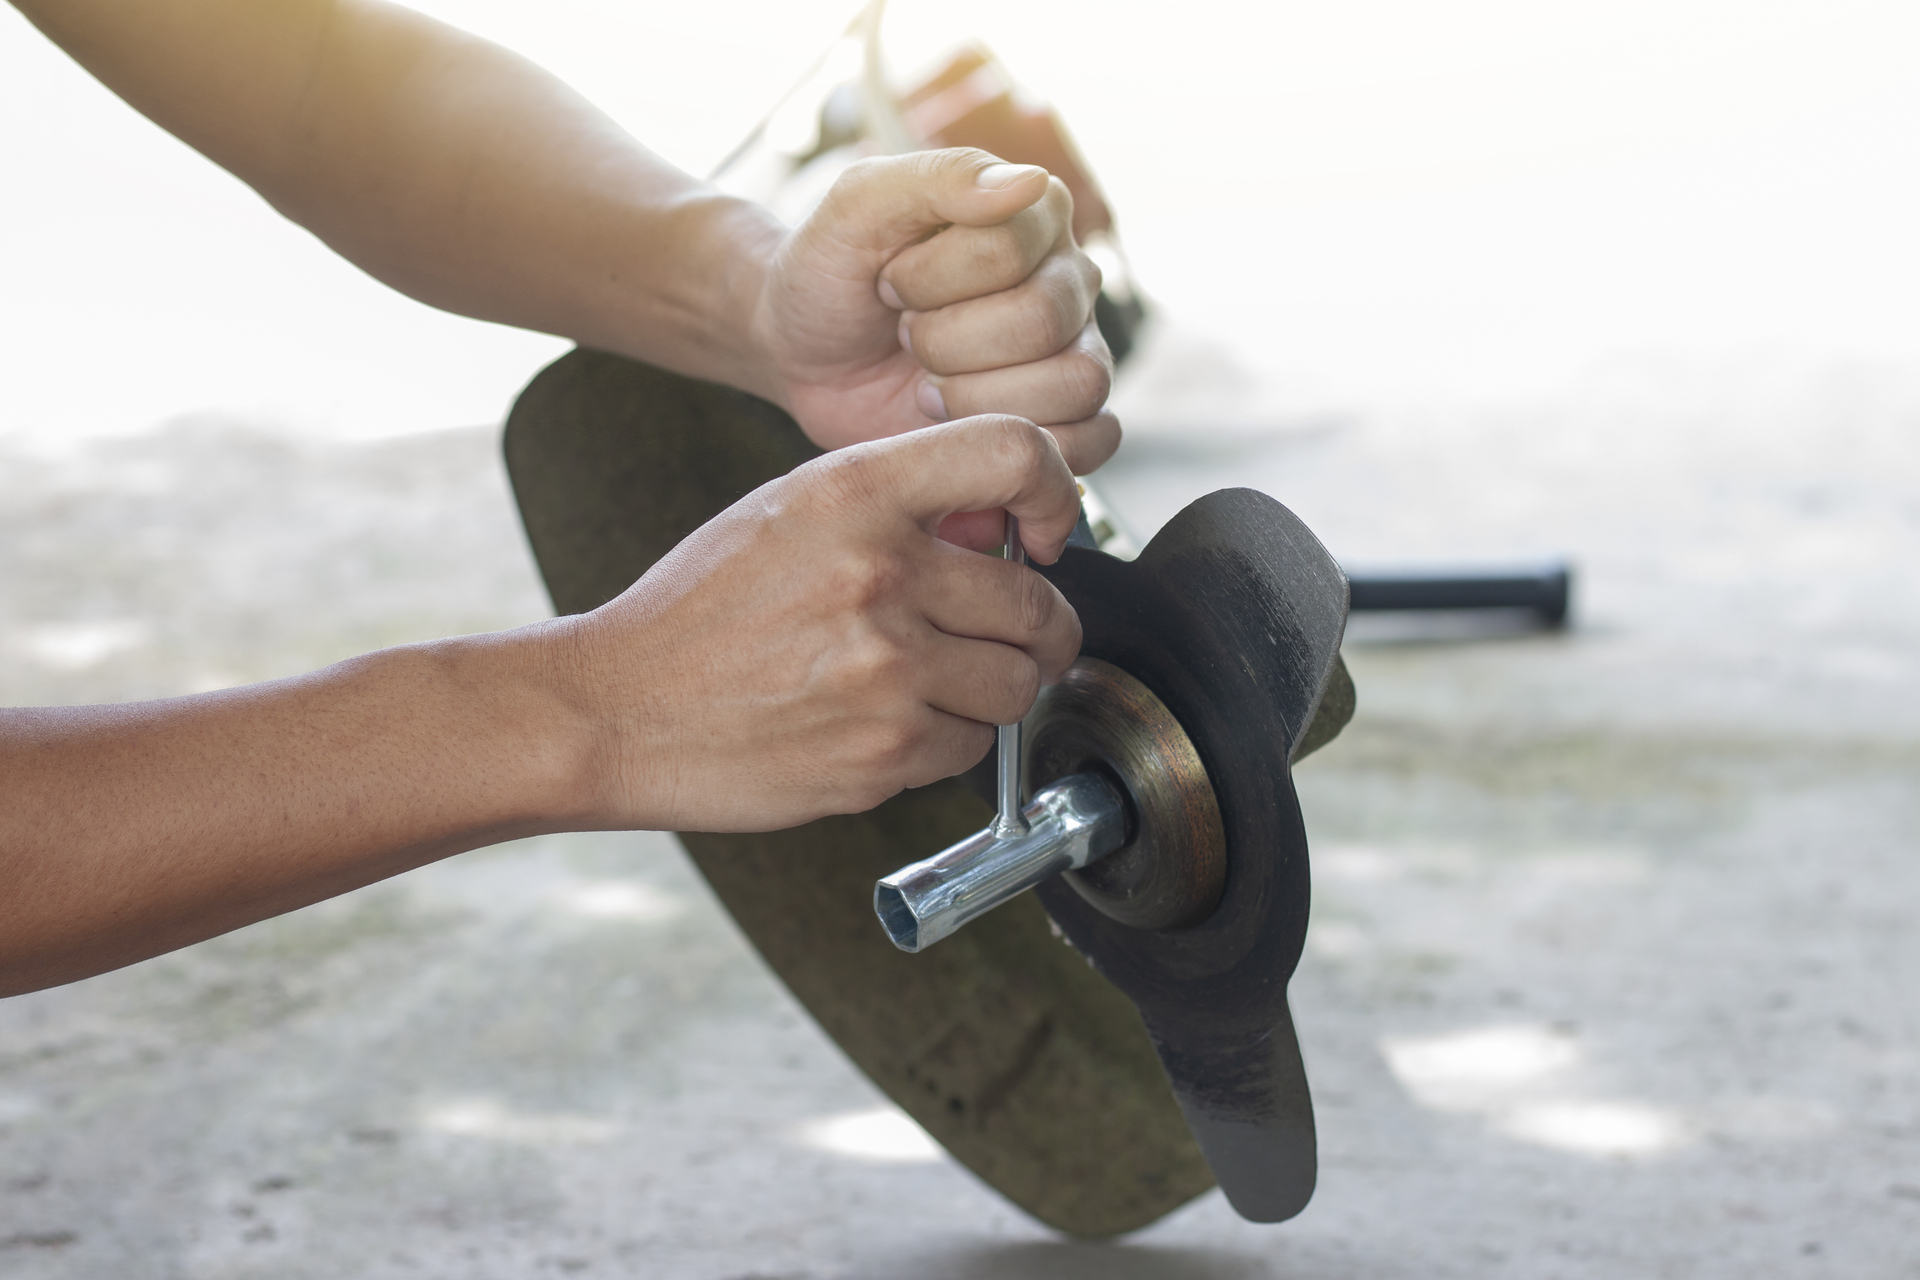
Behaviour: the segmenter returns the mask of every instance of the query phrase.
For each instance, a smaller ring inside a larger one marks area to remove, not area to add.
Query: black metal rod
[[[1461,569],[1383,573],[1349,573],[1351,611],[1526,609],[1538,615],[1543,623],[1555,627],[1564,625],[1569,613],[1572,574],[1571,565],[1561,562],[1521,569]]]

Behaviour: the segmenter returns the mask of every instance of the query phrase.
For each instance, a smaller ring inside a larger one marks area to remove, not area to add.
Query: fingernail
[[[877,292],[881,300],[887,307],[897,310],[905,310],[905,304],[889,281],[882,278],[878,283]]]
[[[921,411],[936,422],[946,421],[949,417],[940,388],[930,379],[922,381],[916,393],[916,402]]]
[[[912,315],[903,312],[897,324],[897,339],[901,348],[911,356],[913,351],[910,322]]]
[[[1044,174],[1045,170],[1037,166],[999,163],[984,168],[976,175],[976,184],[981,188],[993,190],[1003,190],[1035,174]]]

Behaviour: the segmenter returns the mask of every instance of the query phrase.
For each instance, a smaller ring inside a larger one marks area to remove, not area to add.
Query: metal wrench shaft
[[[990,830],[995,837],[1005,839],[1027,834],[1030,824],[1023,812],[1022,794],[1021,723],[998,725],[997,734],[997,814]],[[1027,556],[1021,540],[1018,518],[1008,511],[1005,521],[1005,557],[1010,562],[1023,565],[1027,563]]]

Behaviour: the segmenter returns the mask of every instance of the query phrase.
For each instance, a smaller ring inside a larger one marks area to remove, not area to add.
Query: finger
[[[827,477],[830,487],[868,511],[884,516],[902,514],[932,533],[944,518],[956,512],[1006,508],[1022,520],[1024,544],[1032,557],[1046,564],[1056,560],[1078,517],[1078,489],[1053,437],[1030,422],[1005,415],[985,415],[854,446],[809,462],[789,476],[798,485],[808,475]]]
[[[1062,247],[1071,247],[1072,198],[1064,184],[1052,178],[1042,199],[993,226],[952,225],[929,238],[901,250],[881,272],[881,297],[893,306],[916,310],[932,310],[1013,287],[1026,279],[1043,260]]]
[[[1077,655],[1082,636],[1077,612],[1053,584],[1028,566],[939,543],[929,551],[938,567],[920,574],[917,601],[925,620],[947,636],[974,642],[992,642],[996,647],[1019,651],[1037,667],[1039,682],[1056,680]]]
[[[1121,423],[1113,413],[1103,410],[1089,418],[1077,423],[1048,425],[1045,429],[1054,436],[1071,471],[1078,476],[1089,475],[1114,456],[1123,438]]]
[[[892,256],[934,230],[947,225],[982,226],[996,225],[1043,198],[1050,188],[1047,172],[1038,166],[1005,164],[991,154],[970,147],[864,159],[849,167],[834,184],[808,224],[822,228],[840,245],[858,252]]]
[[[1002,644],[939,635],[931,646],[921,696],[934,709],[987,725],[1010,724],[1026,717],[1042,687],[1042,672],[1038,663],[1025,651]]]
[[[1004,545],[1005,521],[1006,511],[997,508],[990,510],[954,513],[941,521],[936,531],[937,540],[968,550],[978,552],[994,552]]]
[[[1116,416],[1104,411],[1086,422],[1045,428],[1062,445],[1063,455],[1075,475],[1089,475],[1114,454],[1124,435]],[[936,533],[940,541],[969,550],[986,552],[996,550],[1004,544],[1005,512],[1003,508],[993,510],[953,513],[940,521]]]
[[[1103,411],[1080,423],[1050,425],[1043,429],[1054,436],[1070,469],[1077,477],[1091,474],[1112,457],[1122,442],[1124,433],[1118,418],[1109,411]],[[1000,546],[1004,522],[1004,510],[954,513],[941,522],[937,533],[942,541],[977,550],[987,550]]]
[[[1100,284],[1099,268],[1075,249],[1050,255],[1032,274],[1014,287],[931,311],[904,313],[902,323],[902,345],[931,373],[950,375],[990,370],[1045,359],[1071,344],[1091,319]]]
[[[919,734],[922,744],[897,777],[903,787],[919,787],[963,772],[979,762],[993,746],[996,734],[993,724],[954,714],[929,706],[924,713],[924,724]]]
[[[947,377],[928,374],[917,394],[918,403],[931,417],[935,408],[954,418],[988,411],[1017,414],[1040,424],[1080,423],[1099,413],[1111,390],[1113,374],[1112,358],[1095,324],[1088,323],[1069,347],[1045,359],[1014,366]]]
[[[903,788],[923,785],[965,770],[980,759],[995,739],[992,725],[938,709],[912,693],[913,706],[894,708],[840,735],[836,745],[843,749],[812,757],[813,767],[801,784],[824,800],[827,811],[858,812],[872,808]]]

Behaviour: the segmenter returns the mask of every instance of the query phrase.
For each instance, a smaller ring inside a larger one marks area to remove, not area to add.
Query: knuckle
[[[1054,450],[1050,437],[1040,428],[1028,420],[1009,416],[992,419],[990,429],[994,435],[993,447],[1005,466],[1017,473],[1028,474],[1043,469]]]
[[[1008,440],[1022,462],[1031,465],[1042,465],[1053,453],[1051,438],[1045,431],[1028,419],[1015,417],[1007,419]]]
[[[921,735],[918,727],[905,717],[888,717],[869,734],[868,746],[874,766],[881,771],[889,771],[915,752]]]
[[[950,150],[920,150],[908,152],[896,159],[896,163],[908,174],[917,179],[931,178],[948,172],[955,166],[955,154]]]
[[[871,697],[874,692],[888,686],[899,668],[899,658],[893,647],[876,636],[867,636],[848,645],[838,665],[839,682],[844,686],[844,696],[858,698],[864,695]]]
[[[1065,604],[1063,596],[1063,606],[1067,615],[1064,628],[1069,637],[1069,642],[1064,646],[1056,668],[1044,675],[1043,683],[1056,679],[1078,657],[1084,638],[1084,629],[1077,611],[1069,604]]]
[[[981,229],[979,234],[971,237],[969,270],[972,277],[1007,286],[1025,278],[1027,265],[1025,253],[1016,229],[1006,223],[990,228]]]
[[[1076,350],[1064,361],[1060,372],[1063,391],[1075,406],[1082,411],[1075,416],[1089,416],[1105,403],[1111,391],[1112,371],[1108,364],[1091,352]]]
[[[808,487],[816,491],[814,496],[831,506],[861,505],[872,501],[884,492],[886,463],[876,450],[856,445],[829,454],[807,465],[816,468],[817,484]]]
[[[967,146],[961,146],[917,153],[927,157],[929,165],[943,170],[961,173],[971,178],[975,172],[1000,161],[998,157],[980,148]]]
[[[937,374],[948,374],[954,372],[946,324],[941,314],[924,312],[915,316],[908,324],[913,344],[912,357],[924,368]]]
[[[1050,176],[1048,191],[1043,201],[1049,212],[1057,221],[1059,229],[1065,230],[1071,227],[1074,209],[1074,201],[1071,191],[1059,176]]]
[[[1083,322],[1074,320],[1064,314],[1059,299],[1043,293],[1020,309],[1012,326],[1015,342],[1022,351],[1031,353],[1036,358],[1055,353],[1065,346],[1077,333]]]
[[[1054,622],[1059,601],[1058,592],[1046,579],[1029,568],[1021,573],[1017,581],[1014,604],[1016,624],[1022,635],[1030,639],[1044,634]]]
[[[827,591],[830,600],[842,609],[858,612],[865,612],[894,598],[905,581],[905,569],[897,555],[887,551],[864,548],[843,553],[831,567]]]
[[[1042,686],[1041,672],[1038,663],[1029,658],[1019,664],[1005,693],[1008,718],[1007,723],[1023,718],[1031,709],[1038,696]]]
[[[1080,284],[1086,295],[1090,307],[1092,298],[1100,293],[1104,285],[1104,271],[1100,265],[1076,246],[1074,250],[1074,264]]]
[[[982,154],[971,148],[947,148],[949,149],[913,151],[896,157],[880,159],[897,167],[906,181],[923,190],[949,186],[961,175],[968,175],[981,166],[976,157]]]

